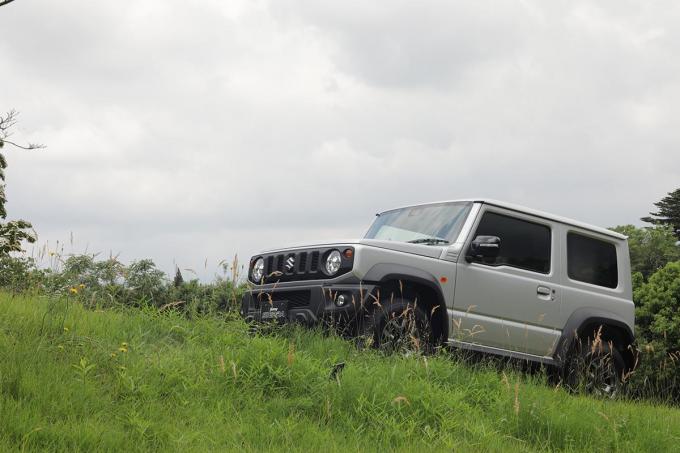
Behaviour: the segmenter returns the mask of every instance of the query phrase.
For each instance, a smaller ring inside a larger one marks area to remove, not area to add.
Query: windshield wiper
[[[441,238],[432,237],[430,238],[425,238],[415,239],[407,241],[405,242],[416,244],[436,245],[439,244],[447,244],[450,242],[446,240]]]

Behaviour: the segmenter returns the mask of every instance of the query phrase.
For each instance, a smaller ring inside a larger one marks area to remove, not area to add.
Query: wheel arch
[[[440,341],[447,341],[449,330],[449,322],[446,304],[442,289],[436,277],[430,273],[421,269],[409,266],[396,264],[377,264],[367,272],[364,279],[377,284],[376,290],[380,290],[380,297],[390,297],[390,292],[396,297],[408,296],[415,293],[422,297],[420,301],[426,304],[433,328],[437,328],[436,335]],[[435,311],[434,307],[438,307]]]
[[[612,342],[622,356],[627,369],[632,369],[635,364],[635,354],[633,349],[634,341],[634,334],[632,328],[623,318],[616,314],[608,311],[590,308],[584,308],[575,311],[567,321],[564,328],[556,349],[555,360],[559,365],[564,365],[573,346],[577,341],[587,339],[593,340],[593,334],[600,331],[600,339],[605,342]]]

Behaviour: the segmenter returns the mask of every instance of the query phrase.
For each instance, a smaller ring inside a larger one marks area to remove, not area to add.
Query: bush
[[[44,273],[38,270],[32,258],[14,257],[7,255],[2,255],[0,258],[0,287],[7,289],[13,292],[23,292],[33,288],[43,279]]]
[[[168,303],[167,290],[168,282],[163,272],[157,268],[152,260],[146,259],[133,262],[124,272],[127,301],[131,305],[144,305],[149,304],[159,306]]]
[[[640,350],[638,367],[632,378],[631,385],[635,393],[653,394],[658,397],[680,400],[680,321],[680,261],[669,263],[651,276],[648,281],[637,288],[633,294],[636,305],[636,334]]]

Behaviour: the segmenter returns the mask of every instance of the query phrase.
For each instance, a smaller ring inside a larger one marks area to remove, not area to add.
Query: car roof
[[[519,205],[501,201],[488,198],[466,198],[452,200],[422,203],[404,206],[384,211],[379,214],[381,214],[392,211],[411,207],[431,205],[448,203],[463,202],[481,203],[506,209],[528,214],[534,216],[573,226],[619,239],[624,240],[628,237],[621,234],[610,230],[583,222],[534,209]]]

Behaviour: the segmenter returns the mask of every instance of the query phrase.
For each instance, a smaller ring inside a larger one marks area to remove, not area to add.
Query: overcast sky
[[[8,216],[32,221],[42,244],[68,243],[65,251],[116,252],[124,262],[150,256],[165,272],[173,272],[174,262],[209,279],[220,261],[237,253],[245,259],[262,248],[321,238],[362,236],[376,212],[403,204],[476,196],[495,197],[603,226],[637,222],[659,198],[680,186],[680,3],[676,1],[450,1],[192,0],[142,0],[126,3],[97,0],[19,0],[0,8],[0,110],[17,109],[22,113],[14,139],[46,143],[47,150],[27,153],[7,149]]]

